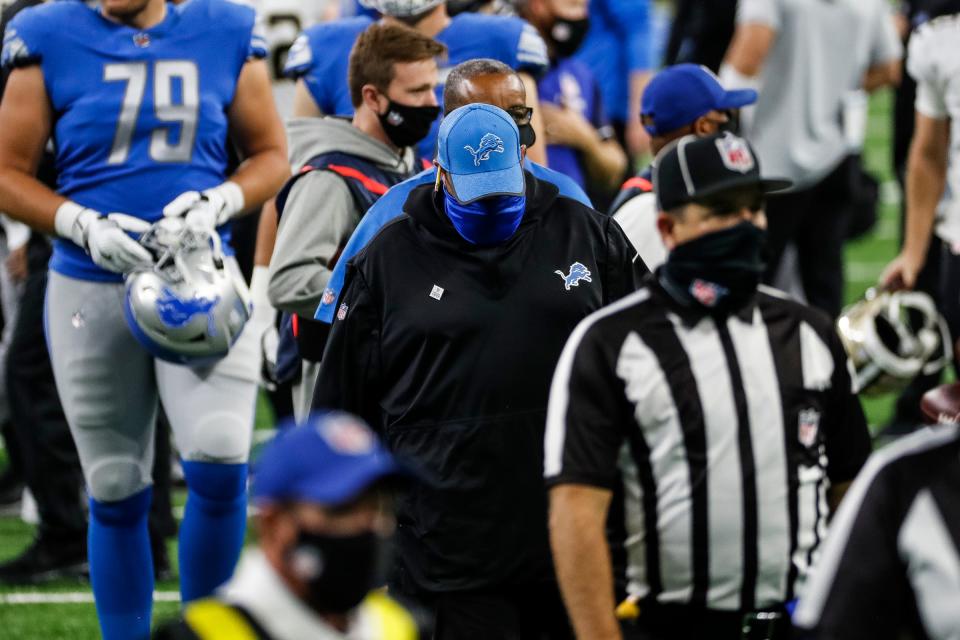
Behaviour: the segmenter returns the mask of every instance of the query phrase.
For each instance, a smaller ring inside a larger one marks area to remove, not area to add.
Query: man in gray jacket
[[[442,44],[400,25],[374,24],[360,35],[351,53],[348,78],[355,114],[352,121],[333,117],[294,119],[287,126],[294,175],[277,197],[279,224],[276,242],[269,268],[269,299],[277,309],[298,316],[292,324],[295,332],[308,329],[341,250],[366,210],[391,186],[407,178],[420,169],[412,147],[427,134],[439,111],[435,90],[438,80],[436,57],[446,52]],[[305,362],[301,386],[294,391],[295,414],[309,406],[314,378],[313,365]]]

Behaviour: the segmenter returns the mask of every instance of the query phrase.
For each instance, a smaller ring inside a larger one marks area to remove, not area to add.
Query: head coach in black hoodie
[[[402,216],[387,225],[351,263],[324,356],[314,399],[314,408],[339,408],[359,414],[382,433],[390,449],[421,467],[433,481],[402,496],[398,503],[397,555],[390,592],[415,600],[436,615],[436,638],[571,638],[551,567],[546,522],[546,497],[542,481],[543,437],[550,379],[565,341],[578,322],[593,311],[633,291],[648,270],[614,220],[559,194],[556,187],[523,171],[524,152],[515,123],[505,111],[487,104],[470,104],[450,113],[440,125],[436,183],[412,190]]]

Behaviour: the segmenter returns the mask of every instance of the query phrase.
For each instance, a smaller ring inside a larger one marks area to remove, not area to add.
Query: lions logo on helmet
[[[190,229],[178,219],[167,219],[156,223],[142,238],[140,242],[160,256],[153,267],[130,273],[126,279],[124,312],[131,332],[148,351],[158,358],[182,364],[208,364],[224,357],[240,334],[252,311],[245,286],[226,269],[218,238]]]
[[[177,297],[175,293],[168,288],[164,288],[160,297],[157,301],[157,309],[158,317],[168,326],[172,328],[179,328],[185,326],[196,314],[204,314],[208,320],[208,328],[211,334],[215,334],[214,318],[211,312],[220,298],[198,298],[187,300],[183,300]]]
[[[949,346],[951,342],[946,323],[935,307],[933,300],[923,292],[878,292],[871,288],[862,300],[845,309],[837,323],[838,332],[852,364],[856,389],[869,395],[902,390],[919,374],[932,374],[941,370],[949,361]]]

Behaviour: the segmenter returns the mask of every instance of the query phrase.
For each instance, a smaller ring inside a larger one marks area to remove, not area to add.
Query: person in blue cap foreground
[[[724,131],[739,133],[739,110],[757,101],[757,92],[749,89],[726,91],[715,76],[707,67],[686,63],[666,68],[655,76],[644,90],[641,107],[641,121],[651,140],[651,151],[655,156],[671,142],[689,134],[705,137]],[[665,261],[667,253],[656,227],[657,209],[652,180],[653,164],[625,182],[609,211],[621,226],[651,270]]]
[[[257,511],[258,546],[246,550],[232,579],[219,589],[216,597],[191,603],[184,611],[183,619],[158,630],[157,640],[403,640],[419,638],[418,626],[410,614],[377,588],[383,585],[384,546],[394,527],[391,503],[393,484],[409,481],[410,472],[385,450],[368,426],[348,413],[314,413],[304,424],[279,430],[279,435],[262,453],[255,468],[253,496]]]
[[[398,500],[397,558],[388,583],[391,593],[417,604],[435,617],[435,639],[569,638],[571,633],[553,574],[547,537],[545,489],[542,480],[543,440],[548,391],[553,370],[567,336],[584,316],[633,291],[646,269],[615,220],[558,194],[557,187],[524,170],[524,151],[516,121],[505,111],[489,104],[470,104],[452,111],[440,124],[436,182],[413,189],[404,206],[405,215],[388,223],[351,262],[321,365],[313,407],[342,409],[360,415],[382,434],[389,449],[420,467],[431,481],[413,487]]]

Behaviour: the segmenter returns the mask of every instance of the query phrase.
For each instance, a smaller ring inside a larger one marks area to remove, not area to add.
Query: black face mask
[[[661,283],[670,295],[684,306],[698,307],[710,314],[727,314],[742,308],[755,293],[765,267],[762,254],[766,233],[750,222],[746,221],[730,228],[708,234],[677,246],[669,254],[660,272]]]
[[[536,143],[536,135],[531,123],[526,123],[528,124],[518,126],[520,144],[525,146],[528,150]]]
[[[289,560],[294,574],[307,583],[307,603],[316,611],[324,613],[345,613],[358,606],[371,590],[383,584],[385,564],[385,540],[375,533],[370,531],[355,535],[339,537],[301,531],[296,544],[289,554]]]
[[[380,122],[387,136],[395,146],[402,148],[411,146],[426,137],[433,123],[437,118],[440,112],[440,106],[413,106],[403,105],[390,100],[385,114],[378,114]]]
[[[727,122],[718,125],[718,133],[728,132],[734,135],[740,136],[741,124],[740,109],[729,109],[724,112],[727,117]]]
[[[589,17],[578,20],[568,20],[561,18],[556,18],[551,28],[548,36],[555,54],[559,58],[565,58],[574,54],[579,48],[587,34],[589,26]]]
[[[446,2],[448,14],[451,17],[455,16],[461,13],[468,13],[478,12],[489,0],[448,0]]]

